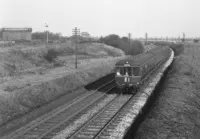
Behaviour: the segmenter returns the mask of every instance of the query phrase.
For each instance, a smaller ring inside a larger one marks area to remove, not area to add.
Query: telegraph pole
[[[128,33],[129,43],[129,48],[131,48],[131,33]]]
[[[180,43],[181,42],[180,37],[179,35],[178,37],[178,42]]]
[[[185,41],[185,33],[183,33],[182,43],[183,42]]]
[[[75,38],[75,44],[76,48],[75,53],[75,67],[77,70],[77,49],[78,45],[77,47],[78,43],[78,38],[80,34],[80,28],[79,30],[76,26],[72,31],[73,34]]]
[[[145,40],[146,44],[148,40],[148,35],[149,34],[145,33]]]

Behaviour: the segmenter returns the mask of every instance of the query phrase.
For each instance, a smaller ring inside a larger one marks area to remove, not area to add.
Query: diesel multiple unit
[[[144,83],[147,78],[154,72],[156,68],[164,62],[166,61],[166,60],[169,56],[171,52],[171,51],[169,47],[165,46],[166,47],[160,47],[152,49],[152,50],[134,57],[128,58],[120,61],[116,63],[115,68],[115,78],[118,88],[123,89],[129,88],[133,88],[137,91],[140,86],[140,85]]]

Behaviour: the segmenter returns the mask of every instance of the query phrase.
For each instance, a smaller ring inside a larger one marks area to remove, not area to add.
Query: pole
[[[75,55],[75,67],[77,70],[77,42],[78,44],[77,39],[77,33],[76,36],[76,41],[75,39],[76,43],[75,41],[76,48]],[[76,30],[78,29],[76,28],[75,28]]]
[[[145,34],[145,42],[147,45],[148,38],[148,34],[146,32]]]
[[[131,39],[130,41],[131,37],[131,33],[128,34],[129,40],[129,49],[131,46]]]
[[[47,27],[46,31],[47,35],[46,33],[46,42],[48,45],[48,24],[46,22],[45,24],[46,29]]]
[[[46,39],[48,45],[48,29],[47,31],[47,41]]]
[[[185,33],[183,33],[182,43],[183,42],[184,44],[185,38]]]
[[[78,61],[77,53],[78,49],[77,51],[78,47],[78,38],[80,34],[80,28],[79,30],[76,26],[75,29],[72,30],[72,32],[75,37],[75,48],[76,46],[75,51],[75,69],[77,69],[77,65]]]

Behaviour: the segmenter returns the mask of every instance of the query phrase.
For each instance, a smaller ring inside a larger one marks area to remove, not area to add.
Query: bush
[[[198,43],[199,41],[199,39],[194,39],[193,41],[194,43]]]
[[[16,49],[11,49],[10,51],[5,53],[2,57],[3,60],[1,62],[1,67],[2,65],[0,72],[0,76],[4,77],[7,76],[17,76],[21,74],[19,73],[23,70],[28,69],[34,66],[34,62],[33,64],[30,60],[30,55],[27,55],[29,54],[23,52],[23,51]]]
[[[110,35],[109,35],[103,38],[101,36],[101,42],[103,42],[108,45],[112,46],[116,48],[118,48],[122,50],[127,54],[132,55],[136,55],[141,53],[144,52],[144,48],[142,43],[138,40],[131,40],[131,45],[129,45],[129,39],[126,37],[122,37],[121,39],[118,35],[112,34]]]
[[[184,49],[184,47],[183,43],[176,43],[170,42],[160,41],[156,41],[158,42],[154,42],[153,44],[161,46],[168,46],[173,49],[173,50],[175,54],[175,56],[177,56],[181,54],[182,52],[183,54]]]
[[[48,32],[49,41],[53,41],[51,42],[56,41],[60,42],[58,41],[65,42],[67,38],[65,35],[65,37],[61,35],[63,34],[59,33]],[[32,39],[35,40],[39,40],[43,42],[46,42],[47,33],[45,32],[33,32],[32,35]]]
[[[127,49],[126,55],[127,54],[132,55],[136,55],[144,52],[144,48],[142,43],[141,42],[137,40],[133,40],[131,43],[130,47],[132,48]]]
[[[5,63],[4,64],[4,69],[7,73],[10,77],[11,76],[15,75],[17,68],[15,64]]]
[[[58,54],[59,53],[55,50],[51,48],[52,49],[48,49],[46,54],[43,56],[45,60],[46,59],[48,62],[52,63],[55,62],[56,57],[57,59]]]
[[[173,44],[168,45],[171,47],[169,48],[172,48],[175,54],[175,56],[177,56],[184,52],[184,45],[180,43],[178,44],[173,43]]]
[[[110,34],[112,35],[109,35],[102,39],[105,44],[112,46],[116,48],[120,48],[120,46],[121,40],[119,36],[114,34]]]

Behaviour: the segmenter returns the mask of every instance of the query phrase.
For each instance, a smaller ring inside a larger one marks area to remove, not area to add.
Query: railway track
[[[85,139],[100,138],[104,136],[99,136],[104,132],[102,131],[109,130],[107,125],[114,124],[115,126],[115,120],[114,120],[118,114],[129,101],[132,97],[132,95],[120,95],[114,99],[105,107],[100,111],[84,125],[72,135],[71,136],[67,136],[64,138],[77,139]],[[105,137],[108,138],[108,136]]]
[[[138,103],[137,101],[141,94],[132,95],[128,94],[126,95],[120,95],[114,99],[105,107],[94,116],[85,124],[72,134],[69,136],[65,135],[59,136],[59,135],[54,137],[53,139],[98,139],[119,138],[123,138],[126,132],[125,130],[124,132],[124,128],[129,126],[131,126],[125,123],[130,122],[132,122],[126,120],[130,120],[130,117],[137,117],[140,112],[140,111],[137,110],[144,104],[142,103]],[[133,120],[133,118],[131,118],[131,120]]]
[[[112,97],[109,98],[107,94],[109,92],[115,88],[115,84],[114,80],[113,80],[103,85],[95,91],[91,91],[87,93],[85,93],[79,97],[62,106],[48,114],[47,114],[25,126],[6,136],[2,137],[2,139],[39,139],[48,138],[52,135],[71,123],[77,118],[93,106],[97,105],[99,103],[107,98],[107,103],[113,99],[114,98],[114,94],[112,99]]]

